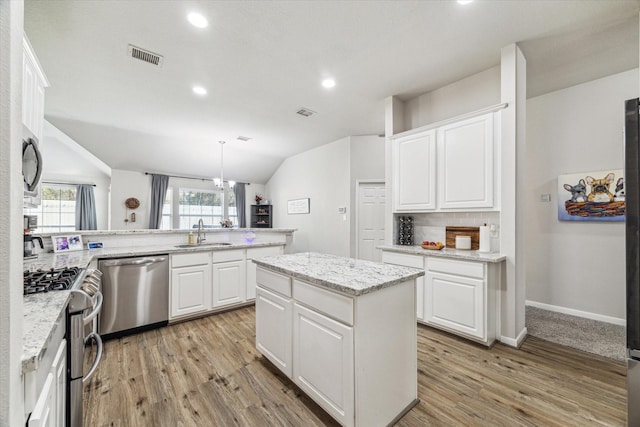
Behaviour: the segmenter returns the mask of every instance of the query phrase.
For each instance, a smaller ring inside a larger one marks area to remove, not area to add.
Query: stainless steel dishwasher
[[[99,270],[103,273],[102,282],[103,306],[98,319],[99,334],[104,338],[112,338],[162,326],[168,324],[169,276],[169,255],[156,255],[154,256],[134,257],[99,260],[98,265]]]

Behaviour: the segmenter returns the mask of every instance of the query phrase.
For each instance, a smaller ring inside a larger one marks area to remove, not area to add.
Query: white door
[[[211,308],[211,267],[207,265],[205,266],[182,267],[172,269],[171,286],[171,317],[198,313],[206,311]]]
[[[245,260],[233,261],[213,264],[213,300],[212,305],[214,308],[222,306],[244,302],[246,297]]]
[[[338,322],[294,302],[293,339],[293,381],[315,401],[344,426],[353,426],[355,409],[354,362],[354,344],[353,328]]]
[[[256,287],[256,347],[262,354],[279,368],[287,377],[292,378],[292,300],[276,294],[261,287]]]
[[[379,262],[381,261],[381,251],[377,247],[384,244],[385,224],[385,186],[384,182],[359,182],[357,190],[358,195],[357,214],[357,246],[356,257],[360,259]]]

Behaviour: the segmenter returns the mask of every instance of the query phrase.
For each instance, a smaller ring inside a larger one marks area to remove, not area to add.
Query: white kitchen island
[[[254,259],[257,266],[256,327],[256,345],[258,350],[334,418],[344,426],[385,426],[395,422],[417,403],[417,351],[415,299],[417,278],[425,272],[414,268],[388,265],[316,253],[299,253]]]

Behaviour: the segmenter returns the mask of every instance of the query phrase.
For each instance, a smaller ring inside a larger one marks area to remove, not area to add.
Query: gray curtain
[[[238,227],[242,228],[246,228],[246,215],[245,208],[246,202],[245,183],[236,183],[234,187],[235,200],[236,204],[237,213],[238,221]]]
[[[162,212],[168,186],[169,176],[157,174],[152,174],[151,187],[151,196],[150,207],[151,205],[149,224],[149,229],[159,229],[162,222]]]
[[[97,228],[96,211],[93,185],[85,184],[78,184],[76,190],[76,230],[96,230]]]

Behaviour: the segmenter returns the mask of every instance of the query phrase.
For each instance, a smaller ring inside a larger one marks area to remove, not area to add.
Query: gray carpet
[[[599,355],[616,360],[625,361],[626,336],[626,327],[550,311],[528,306],[526,306],[526,326],[529,335],[552,342]]]

